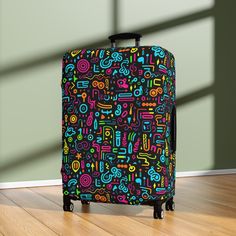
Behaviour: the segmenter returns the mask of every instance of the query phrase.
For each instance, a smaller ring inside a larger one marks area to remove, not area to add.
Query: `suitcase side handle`
[[[172,152],[175,152],[176,150],[176,109],[175,104],[172,109],[171,118],[171,148]]]
[[[136,47],[140,46],[140,39],[142,36],[141,34],[135,33],[121,33],[119,34],[115,34],[108,37],[108,38],[111,42],[111,47],[115,47],[116,46],[115,41],[118,40],[134,39],[135,39],[135,45]]]

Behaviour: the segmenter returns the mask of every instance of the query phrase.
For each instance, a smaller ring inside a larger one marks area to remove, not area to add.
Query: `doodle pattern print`
[[[63,138],[62,142],[63,150],[62,166],[61,171],[63,183],[63,194],[72,196],[82,200],[102,202],[132,204],[143,204],[148,201],[168,198],[174,195],[175,175],[175,152],[171,150],[171,133],[170,124],[172,108],[175,104],[175,63],[173,55],[159,46],[145,47],[107,49],[75,50],[69,51],[63,56],[62,99],[63,107],[62,122],[62,128]]]

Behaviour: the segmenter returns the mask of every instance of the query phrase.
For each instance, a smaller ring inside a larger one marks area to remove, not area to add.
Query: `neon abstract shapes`
[[[172,134],[171,123],[172,110],[175,105],[175,76],[174,57],[170,52],[158,46],[143,46],[145,47],[96,49],[77,49],[66,53],[63,58],[62,95],[63,108],[62,119],[63,148],[62,155],[62,166],[61,171],[63,182],[63,192],[79,199],[92,201],[129,204],[141,204],[148,201],[167,198],[174,195],[175,175],[175,152],[171,151]]]

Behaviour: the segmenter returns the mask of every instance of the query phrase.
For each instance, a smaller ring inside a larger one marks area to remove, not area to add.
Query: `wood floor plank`
[[[175,197],[175,201],[177,206],[177,212],[167,212],[163,225],[164,225],[165,225],[163,230],[166,230],[166,233],[173,234],[174,228],[178,228],[178,233],[181,235],[185,234],[190,235],[197,230],[199,234],[214,233],[214,235],[232,235],[236,234],[235,227],[234,227],[236,215],[232,208],[207,200],[203,199],[199,200],[200,195],[190,195],[191,191],[182,191],[184,192],[179,191],[178,184],[177,185],[178,193]],[[146,221],[144,217],[152,215],[152,209],[143,211],[141,215],[137,218],[133,206],[123,206],[107,204],[102,204],[105,206],[114,210],[120,211],[118,212],[125,215],[129,214],[130,217],[146,224],[150,225],[150,221]],[[173,217],[171,224],[169,224],[169,217]],[[159,229],[162,225],[158,225]],[[213,199],[215,194],[212,194]]]
[[[231,196],[236,194],[236,184],[234,183],[228,183],[228,181],[227,180],[223,181],[220,179],[216,177],[214,178],[216,179],[212,179],[212,176],[210,182],[209,179],[206,177],[196,177],[192,178],[183,178],[177,179],[178,184],[180,184],[181,181],[183,187],[186,188],[192,188],[192,189],[200,187],[207,189],[212,189],[213,191],[218,190],[219,190],[222,192],[229,193],[230,191],[231,195]],[[180,185],[179,187],[181,187]]]
[[[178,188],[176,188],[176,192],[178,193],[185,192],[190,192],[188,193],[193,195],[191,196],[199,196],[203,198],[207,199],[232,208],[236,208],[236,200],[235,202],[236,196],[235,189],[225,189],[221,188],[221,185],[217,186],[218,185],[213,186],[210,184],[206,183],[206,180],[201,181],[198,179],[199,180],[188,179],[185,185],[182,186]]]
[[[208,229],[214,230],[228,234],[236,234],[235,223],[236,214],[231,208],[220,204],[203,199],[196,199],[191,198],[186,194],[182,194],[181,196],[177,194],[175,198],[176,206],[177,217],[184,219],[191,219],[191,221],[196,222],[206,227],[211,227]]]
[[[200,215],[200,221],[204,224],[206,223],[210,226],[216,228],[221,232],[223,232],[227,235],[236,235],[235,218],[236,220],[235,206],[236,196],[233,196],[232,186],[228,184],[228,189],[221,188],[221,186],[226,186],[227,183],[229,183],[229,179],[232,179],[232,176],[225,175],[225,176],[220,175],[218,176],[209,176],[189,178],[181,178],[177,180],[177,183],[182,182],[181,188],[177,184],[175,201],[179,204],[176,205],[182,205],[188,212],[191,208],[198,214]],[[213,185],[207,185],[212,182],[216,184]],[[182,199],[186,199],[183,202]]]
[[[109,233],[72,213],[64,212],[61,207],[34,192],[29,189],[22,188],[17,190],[13,189],[2,190],[3,194],[8,198],[15,202],[24,209],[28,212],[34,217],[41,222],[46,225],[55,232],[61,235],[83,235],[81,236],[90,235],[100,235],[105,236],[110,235]]]
[[[75,208],[74,213],[81,217],[102,228],[106,228],[111,234],[116,235],[130,235],[128,236],[137,235],[168,235],[160,229],[146,225],[141,222],[138,222],[131,218],[124,215],[118,214],[111,209],[104,208],[100,204],[96,203],[91,203],[90,206],[82,206],[78,200],[75,204]],[[44,188],[31,188],[38,193],[55,202],[62,207],[62,194],[61,187],[51,187],[47,188],[43,187]],[[148,217],[153,221],[152,214]]]
[[[41,235],[58,235],[55,233],[43,224],[37,220],[29,214],[23,209],[18,206],[13,202],[7,198],[7,197],[0,193],[0,229],[1,235],[7,235],[5,236],[11,235],[18,236],[26,235],[24,236]],[[16,191],[18,190],[13,190]]]
[[[142,235],[175,235],[179,236],[186,235],[190,236],[207,235],[221,236],[225,235],[236,236],[236,226],[235,222],[236,216],[236,175],[222,175],[220,176],[192,177],[184,178],[177,178],[176,185],[176,194],[175,198],[176,206],[176,211],[172,212],[165,212],[165,216],[164,220],[155,220],[152,218],[153,212],[153,207],[149,206],[137,206],[93,203],[89,206],[82,206],[79,201],[73,201],[75,205],[74,213],[63,212],[62,207],[62,186],[41,187],[25,189],[20,189],[2,190],[2,197],[13,205],[4,204],[0,205],[0,209],[3,207],[9,206],[5,214],[4,218],[8,217],[12,214],[16,214],[14,220],[18,219],[18,223],[24,221],[22,214],[26,214],[32,220],[49,230],[51,236],[54,232],[61,235]],[[7,235],[12,224],[4,221],[4,226],[1,225],[1,213],[0,215],[0,234]],[[18,209],[16,212],[14,206]],[[22,234],[13,234],[17,236]]]
[[[219,187],[220,189],[224,189],[227,191],[234,191],[235,194],[236,184],[236,177],[235,179],[234,175],[216,175],[214,176],[204,176],[194,177],[178,178],[177,181],[182,182],[183,182],[186,187],[186,183],[188,183],[190,185],[193,183],[207,184],[211,185],[215,187]]]
[[[199,233],[199,225],[202,225],[203,235],[205,234],[224,235],[232,235],[236,234],[234,225],[234,221],[236,217],[234,211],[232,210],[232,206],[221,204],[228,200],[234,201],[231,195],[227,195],[223,192],[221,198],[216,194],[220,192],[219,188],[210,188],[205,184],[206,180],[202,177],[202,181],[196,180],[197,185],[193,186],[193,183],[196,177],[192,178],[187,178],[177,179],[177,192],[176,197],[177,209],[177,213],[170,213],[173,215],[167,215],[164,222],[168,222],[166,226],[164,223],[158,225],[158,230],[169,234],[171,231],[173,236],[174,228],[178,227],[178,233],[182,230],[184,231],[179,234],[186,233],[189,235],[197,230]],[[114,211],[119,207],[119,213],[150,226],[150,221],[148,218],[152,213],[152,209],[146,209],[137,217],[135,216],[139,213],[134,210],[133,206],[130,205],[131,209],[126,206],[122,206],[107,204],[107,207]],[[172,219],[172,224],[169,224],[168,217]],[[62,190],[59,186],[58,193]],[[217,182],[217,177],[213,180]],[[228,180],[226,175],[226,177],[226,183]],[[192,218],[192,222],[188,220]],[[186,228],[186,223],[189,226]],[[177,206],[179,201],[179,207]],[[154,221],[155,224],[158,221]],[[218,202],[214,200],[218,200]],[[169,226],[173,226],[173,228]]]
[[[175,212],[171,212],[165,213],[165,217],[164,220],[158,220],[152,219],[153,212],[153,208],[152,207],[144,206],[128,206],[105,204],[103,204],[104,207],[109,208],[115,211],[119,214],[120,214],[128,216],[138,222],[140,222],[151,227],[156,228],[164,232],[168,235],[193,235],[197,228],[199,233],[205,233],[206,231],[200,229],[199,231],[199,227],[193,223],[179,219]],[[179,229],[177,230],[174,229]]]

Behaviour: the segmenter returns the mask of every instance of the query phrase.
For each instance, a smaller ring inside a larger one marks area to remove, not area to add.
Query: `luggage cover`
[[[95,49],[77,49],[66,52],[62,59],[63,73],[61,82],[62,90],[62,164],[61,171],[63,183],[63,193],[84,200],[102,202],[133,204],[141,204],[151,200],[165,199],[174,195],[175,175],[175,151],[171,147],[172,138],[171,123],[171,113],[175,105],[175,60],[173,55],[165,49],[159,46],[141,46],[137,47],[103,48]]]

